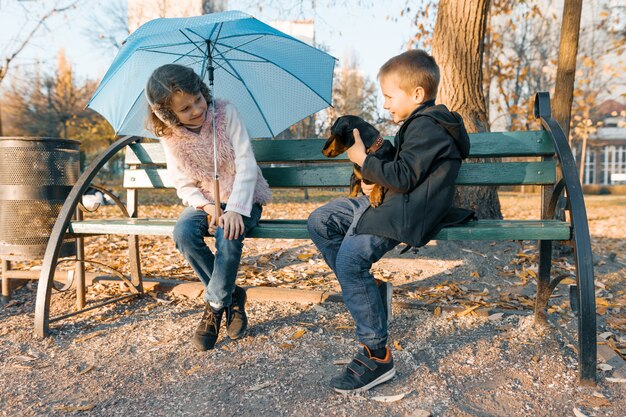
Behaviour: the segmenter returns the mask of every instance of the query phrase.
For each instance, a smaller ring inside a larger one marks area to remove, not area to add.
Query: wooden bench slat
[[[461,226],[445,228],[436,235],[435,240],[570,240],[571,231],[569,223],[555,220],[504,220],[500,221],[486,220],[481,220]],[[108,219],[104,220],[87,220],[70,223],[69,232],[76,235],[111,234],[128,234],[162,236],[171,235],[176,221],[175,219],[162,219],[158,220],[144,219]],[[252,232],[248,237],[259,238],[309,239],[305,220],[261,220],[260,224]]]
[[[463,164],[457,180],[457,185],[538,185],[554,183],[556,178],[556,161],[542,161],[540,162],[522,162]],[[349,181],[352,171],[352,164],[348,163],[339,164],[297,165],[274,167],[261,167],[262,171],[270,186],[276,188],[332,188],[349,186]],[[124,188],[172,188],[166,168],[154,168],[150,167],[124,171]]]
[[[476,133],[470,134],[471,146],[470,157],[500,157],[554,155],[555,149],[546,131],[494,132]],[[287,161],[329,161],[321,152],[326,139],[322,138],[315,139],[263,140],[252,140],[255,157],[259,163]],[[149,164],[162,165],[166,163],[164,151],[161,143],[134,143],[126,153],[125,164],[134,165]],[[338,161],[347,160],[347,156],[345,153],[333,159]],[[387,140],[393,141],[393,137],[386,137]]]

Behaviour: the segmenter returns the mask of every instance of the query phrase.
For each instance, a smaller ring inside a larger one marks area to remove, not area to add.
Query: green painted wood
[[[555,149],[549,134],[543,130],[537,131],[494,132],[474,133],[470,134],[471,148],[470,153],[470,157],[518,157],[525,156],[551,156],[555,154]]]
[[[569,223],[553,220],[481,220],[461,226],[444,228],[436,235],[435,240],[569,240],[571,236],[571,228]],[[69,233],[76,235],[121,234],[171,236],[176,220],[172,219],[107,219],[103,220],[87,220],[71,223],[69,227]],[[247,237],[260,238],[309,239],[305,220],[261,220],[260,224]]]
[[[553,184],[556,179],[556,164],[554,160],[538,162],[518,162],[469,164],[463,164],[456,182],[459,185],[538,185]],[[322,188],[348,187],[352,169],[352,163],[343,163],[331,164],[325,163],[314,165],[262,166],[262,171],[270,186],[276,188]],[[132,170],[125,170],[123,183],[125,188],[171,188],[172,185],[165,168],[140,168]]]
[[[546,131],[491,132],[470,134],[471,146],[471,157],[503,157],[526,156],[549,156],[554,154],[555,149]],[[274,163],[298,161],[329,161],[321,152],[326,140],[325,138],[273,140],[253,140],[252,143],[255,155],[259,163]],[[126,152],[125,162],[130,165],[149,164],[166,164],[164,152],[161,143],[134,143]],[[340,161],[347,161],[347,156],[343,154],[333,160]],[[393,137],[386,137],[386,139],[393,141]]]
[[[463,163],[456,181],[456,185],[541,185],[554,184],[556,180],[556,163],[553,159],[549,161],[531,162],[478,163]]]

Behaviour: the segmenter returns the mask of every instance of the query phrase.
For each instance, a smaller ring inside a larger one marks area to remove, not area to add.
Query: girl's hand
[[[224,237],[230,240],[235,239],[241,236],[244,232],[244,224],[243,219],[241,214],[234,212],[225,212],[219,219],[219,226],[223,228],[224,232]]]
[[[213,235],[215,234],[215,230],[217,226],[214,221],[215,217],[215,205],[210,203],[209,203],[205,205],[199,208],[199,209],[203,211],[207,214],[208,220],[208,229],[210,234]]]
[[[359,133],[358,129],[354,129],[353,134],[355,141],[354,145],[347,149],[347,154],[351,162],[356,164],[361,167],[367,155],[366,150]]]

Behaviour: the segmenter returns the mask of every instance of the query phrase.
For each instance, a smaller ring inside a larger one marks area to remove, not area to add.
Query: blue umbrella
[[[146,127],[148,104],[144,89],[149,77],[156,68],[166,64],[174,63],[191,67],[208,84],[213,97],[226,99],[235,105],[244,120],[250,137],[273,137],[291,125],[315,112],[331,105],[332,85],[335,58],[322,51],[273,28],[242,12],[230,11],[187,18],[161,18],[147,22],[130,35],[114,60],[88,105],[106,118],[119,135],[155,137]],[[219,178],[217,170],[215,130],[213,128],[216,210],[215,217],[219,218]]]
[[[335,58],[322,51],[273,28],[242,12],[229,11],[188,18],[161,18],[147,22],[130,35],[114,60],[88,105],[106,118],[118,134],[155,137],[145,126],[149,106],[143,91],[150,74],[158,67],[172,62],[193,68],[209,85],[214,84],[211,92],[214,97],[226,99],[235,105],[244,120],[251,137],[273,137],[291,125],[315,112],[331,105],[332,82]]]

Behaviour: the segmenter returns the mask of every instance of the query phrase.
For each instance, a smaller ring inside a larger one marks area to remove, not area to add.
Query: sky
[[[408,0],[369,1],[365,0],[337,1],[302,1],[306,5],[317,3],[315,11],[305,8],[279,9],[265,6],[260,12],[258,8],[259,1],[243,0],[229,0],[228,8],[246,12],[265,22],[296,19],[315,19],[316,42],[326,45],[329,53],[338,59],[340,64],[345,57],[356,58],[358,65],[367,76],[374,80],[380,66],[388,59],[404,50],[415,29],[409,16],[401,17],[401,11]],[[39,61],[42,69],[51,71],[55,68],[57,51],[63,48],[79,79],[99,80],[106,71],[115,56],[116,48],[95,45],[84,29],[93,22],[93,16],[105,17],[107,0],[83,0],[78,8],[50,18],[34,39],[13,63],[28,69],[32,68]],[[53,4],[52,0],[36,1],[0,0],[0,57],[4,57],[16,48],[16,41],[29,31],[29,16],[41,14],[43,6]],[[274,5],[286,3],[274,0]],[[328,3],[338,3],[329,8]],[[61,1],[62,5],[71,1]]]

